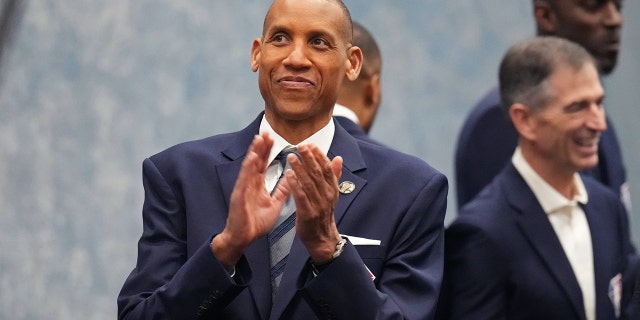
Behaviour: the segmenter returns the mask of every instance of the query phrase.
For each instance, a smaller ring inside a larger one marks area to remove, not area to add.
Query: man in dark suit
[[[357,22],[353,22],[353,39],[354,45],[360,47],[364,57],[361,71],[358,77],[355,81],[343,81],[339,91],[337,102],[334,108],[333,114],[336,119],[350,134],[359,139],[376,143],[368,134],[374,121],[376,115],[381,101],[381,90],[380,79],[382,63],[380,50],[375,40],[368,30],[361,24]]]
[[[507,164],[517,144],[517,134],[513,126],[500,109],[500,96],[497,88],[494,88],[473,108],[467,118],[459,135],[455,155],[455,169],[457,204],[461,207],[479,193]],[[571,40],[585,47],[596,60],[601,75],[607,75],[612,72],[616,64],[620,40],[620,30],[622,25],[621,2],[616,0],[597,1],[593,2],[566,0],[551,1],[543,0],[533,0],[533,10],[538,35],[545,36],[553,35]],[[599,164],[586,172],[604,184],[612,188],[629,210],[630,206],[630,195],[620,148],[613,125],[607,117],[607,129],[601,136],[599,148]]]
[[[508,115],[518,133],[518,144],[511,161],[481,193],[464,207],[445,234],[445,277],[439,314],[444,319],[617,319],[622,316],[638,319],[625,313],[634,278],[624,278],[634,255],[623,205],[611,190],[590,177],[577,173],[596,165],[599,157],[598,141],[607,125],[602,104],[604,96],[595,63],[588,52],[573,42],[555,37],[539,37],[519,43],[510,48],[501,62],[499,76],[501,97]]]
[[[432,319],[434,314],[442,277],[447,182],[445,177],[418,158],[353,138],[331,117],[339,86],[345,75],[350,82],[357,77],[362,61],[361,49],[351,45],[351,19],[347,9],[340,0],[275,0],[266,15],[262,37],[253,41],[251,69],[258,72],[259,87],[265,101],[264,112],[243,130],[178,145],[146,159],[143,164],[145,193],[143,212],[143,232],[138,245],[138,261],[118,296],[119,319],[392,319]],[[279,153],[291,144],[298,150],[286,157],[287,164],[281,163]]]

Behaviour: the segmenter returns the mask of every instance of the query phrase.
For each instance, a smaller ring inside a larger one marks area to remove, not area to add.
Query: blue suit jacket
[[[339,319],[386,319],[391,318],[428,319],[433,317],[442,277],[444,241],[443,221],[446,208],[447,181],[445,177],[420,159],[353,138],[338,123],[328,157],[340,155],[344,160],[341,181],[352,181],[356,188],[352,193],[340,194],[334,216],[341,234],[380,240],[380,245],[355,246],[349,242],[342,254],[316,277],[312,278],[308,263],[309,255],[299,239],[295,238],[277,295],[272,302],[269,272],[269,250],[266,237],[260,238],[250,246],[235,269],[237,274],[232,280],[210,250],[211,237],[222,231],[227,217],[229,198],[248,147],[259,128],[260,116],[244,130],[181,144],[146,159],[143,164],[145,195],[143,214],[144,229],[138,245],[137,265],[124,284],[118,299],[119,317],[125,319],[191,319],[196,317],[222,319],[311,319],[335,317]],[[372,282],[367,267],[377,279]]]
[[[474,107],[464,124],[458,139],[455,155],[456,192],[458,207],[461,207],[479,193],[510,161],[517,144],[518,136],[517,132],[500,107],[500,96],[498,88],[494,88]],[[622,185],[626,182],[626,175],[618,140],[613,126],[607,117],[608,129],[602,133],[599,145],[599,161],[598,166],[585,172],[611,188],[620,197]]]
[[[438,312],[441,319],[585,319],[581,290],[568,260],[548,218],[531,190],[510,162],[505,169],[473,200],[463,207],[457,218],[446,231],[445,262],[445,279],[443,285],[442,300]],[[582,176],[590,200],[583,207],[590,229],[593,249],[596,298],[596,316],[598,320],[615,319],[614,307],[608,295],[610,280],[618,274],[624,274],[633,256],[625,210],[613,192],[590,177]],[[627,293],[631,292],[634,279],[628,279],[622,287]],[[621,307],[624,313],[628,300],[626,292]]]
[[[374,144],[383,145],[383,144],[371,138],[364,130],[361,126],[354,122],[350,119],[342,116],[334,116],[334,119],[350,134],[357,139],[366,141]]]

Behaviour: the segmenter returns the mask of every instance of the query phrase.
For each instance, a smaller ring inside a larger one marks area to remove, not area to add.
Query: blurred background
[[[264,108],[254,73],[248,68],[252,38],[259,36],[269,1],[151,0],[2,0],[0,7],[0,265],[0,319],[116,319],[116,296],[136,260],[136,242],[142,231],[141,216],[142,197],[141,160],[176,143],[241,129]],[[497,82],[497,65],[508,45],[534,34],[531,1],[495,0],[474,1],[346,0],[354,19],[368,27],[380,45],[383,56],[383,103],[370,135],[384,143],[425,160],[450,178],[448,222],[456,216],[453,154],[460,126],[474,103]],[[622,51],[614,74],[605,79],[608,113],[615,125],[622,145],[634,202],[640,209],[640,107],[640,1],[625,1]],[[640,212],[630,212],[633,238],[638,245],[640,237]]]

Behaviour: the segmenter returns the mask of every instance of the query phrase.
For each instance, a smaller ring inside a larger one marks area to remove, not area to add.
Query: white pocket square
[[[346,237],[353,245],[372,245],[379,246],[382,242],[379,240],[365,238],[341,234],[342,237]]]

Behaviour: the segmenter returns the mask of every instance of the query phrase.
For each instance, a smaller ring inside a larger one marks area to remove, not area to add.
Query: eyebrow
[[[319,29],[311,29],[304,34],[309,38],[324,37],[332,43],[336,43],[339,35],[335,35],[325,30]],[[264,37],[269,36],[277,33],[282,32],[289,34],[293,33],[293,28],[288,27],[284,25],[276,25],[274,24],[265,31]]]
[[[564,108],[568,108],[574,105],[590,104],[590,103],[594,102],[602,105],[605,99],[605,94],[601,94],[603,95],[600,95],[594,99],[587,98],[578,100],[572,101],[564,106]]]

